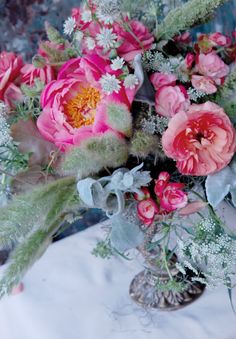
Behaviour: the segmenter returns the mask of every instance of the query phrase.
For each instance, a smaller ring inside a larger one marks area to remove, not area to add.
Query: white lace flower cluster
[[[178,264],[178,268],[182,273],[186,273],[185,268],[192,270],[197,276],[199,268],[203,273],[205,278],[196,276],[193,280],[202,282],[211,287],[215,287],[223,283],[227,286],[230,280],[235,280],[236,250],[236,241],[222,231],[216,231],[219,226],[215,222],[212,218],[208,218],[203,220],[198,226],[199,232],[202,232],[204,239],[200,241],[199,237],[189,239],[186,241],[178,240],[178,257],[181,263],[182,264]]]
[[[0,102],[0,139],[0,147],[9,145],[12,141],[12,138],[10,134],[10,127],[6,120],[6,105],[5,107],[4,103]]]
[[[96,15],[98,19],[102,22],[106,24],[112,24],[116,21],[120,19],[121,19],[121,0],[95,0],[93,1],[96,6]]]

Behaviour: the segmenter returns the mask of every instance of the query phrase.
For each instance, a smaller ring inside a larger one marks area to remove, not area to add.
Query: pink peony
[[[43,82],[45,84],[47,84],[53,80],[54,80],[54,72],[51,66],[45,66],[40,68],[36,68],[33,64],[27,64],[23,66],[21,70],[21,82],[29,86],[33,86],[36,78]]]
[[[157,113],[163,116],[170,117],[174,116],[174,115],[180,111],[184,111],[187,110],[190,104],[186,90],[183,86],[163,86],[156,92],[155,101],[155,108]]]
[[[155,180],[155,187],[154,189],[155,193],[159,199],[160,203],[161,213],[165,212],[169,213],[177,209],[185,207],[187,203],[188,197],[187,199],[187,194],[183,191],[184,185],[185,184],[179,183],[169,183],[170,176],[169,173],[165,172],[161,172],[157,180]]]
[[[176,79],[177,80],[176,76],[172,74],[167,74],[156,72],[157,73],[152,74],[150,78],[151,81],[155,89],[156,90],[157,90],[161,87],[167,85],[173,85],[173,87],[176,83]]]
[[[222,80],[229,72],[229,66],[225,64],[221,58],[214,52],[212,52],[208,54],[200,54],[197,59],[197,63],[196,68],[198,72],[202,75],[212,78],[216,83],[220,85]]]
[[[155,216],[158,212],[158,207],[156,203],[153,199],[149,198],[139,202],[137,206],[138,216],[140,220],[145,224],[143,225],[149,226],[153,223]]]
[[[236,150],[236,135],[235,130],[230,120],[221,107],[211,102],[206,103],[197,105],[197,104],[192,105],[187,112],[180,112],[173,117],[170,121],[167,129],[164,133],[162,139],[163,148],[167,156],[177,161],[177,167],[181,173],[189,175],[205,176],[209,174],[222,170],[231,160]]]
[[[197,75],[193,75],[191,79],[192,84],[194,88],[198,90],[207,94],[212,94],[216,92],[217,91],[217,87],[216,87],[214,82],[210,77]]]
[[[122,44],[117,48],[118,55],[124,58],[128,62],[133,61],[135,56],[150,48],[154,40],[153,36],[148,30],[141,22],[133,20],[129,21],[126,17],[125,24],[131,29],[132,33],[125,29],[124,26],[119,23],[115,23],[113,26],[114,33],[118,36],[118,41]]]
[[[20,74],[20,71],[23,65],[23,61],[21,57],[14,54],[14,53],[5,51],[0,54],[0,100],[4,101],[9,107],[14,106],[14,101],[21,101],[23,98],[20,88],[16,85],[18,85],[17,80]]]
[[[37,124],[39,130],[46,139],[54,143],[63,151],[74,145],[80,145],[81,141],[90,137],[99,135],[108,131],[114,131],[119,137],[121,135],[120,131],[112,129],[109,125],[106,113],[108,103],[116,103],[129,109],[133,100],[136,90],[126,89],[122,84],[118,93],[107,94],[102,91],[100,80],[103,75],[107,74],[113,74],[119,76],[119,71],[115,72],[111,70],[109,62],[96,55],[92,55],[86,57],[73,59],[65,63],[58,74],[58,78],[47,85],[41,95],[41,104],[43,111],[38,119]]]

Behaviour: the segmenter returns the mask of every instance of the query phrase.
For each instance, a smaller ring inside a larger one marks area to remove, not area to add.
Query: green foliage
[[[149,154],[160,155],[161,155],[160,142],[160,140],[158,136],[145,133],[145,132],[139,130],[135,132],[133,137],[131,141],[130,149],[130,153],[135,156],[137,156],[141,158],[146,158]]]
[[[20,243],[33,229],[40,229],[48,231],[52,223],[56,221],[60,215],[64,213],[74,195],[76,187],[76,183],[75,178],[69,178],[71,177],[57,180],[41,187],[34,189],[29,193],[20,196],[16,196],[6,207],[0,209],[0,246],[5,247],[11,246],[13,244]]]
[[[125,105],[117,104],[108,104],[106,113],[108,117],[108,121],[107,121],[109,125],[110,126],[125,134],[126,136],[130,136],[131,135],[132,127],[132,119],[131,114]]]
[[[161,39],[168,40],[172,38],[176,35],[182,32],[191,28],[192,27],[209,20],[216,9],[223,4],[229,0],[189,0],[188,2],[181,6],[175,9],[171,10],[163,21],[157,28],[157,33],[156,35],[157,39]]]
[[[11,253],[9,260],[9,265],[5,271],[3,277],[0,281],[0,298],[4,296],[5,294],[9,294],[14,286],[16,286],[21,280],[26,271],[30,268],[33,264],[45,251],[50,243],[51,237],[46,231],[41,230],[37,230],[31,235]]]
[[[14,249],[11,254],[8,264],[0,283],[0,297],[9,292],[19,282],[26,271],[44,252],[50,243],[53,235],[58,231],[66,215],[74,208],[78,209],[79,201],[75,199],[76,181],[75,177],[66,177],[58,180],[33,190],[32,192],[21,196],[15,197],[11,203],[6,207],[0,209],[0,245],[5,247],[14,245]]]
[[[128,148],[126,142],[122,139],[119,138],[112,133],[106,133],[106,134],[96,137],[91,138],[83,142],[79,147],[75,147],[69,152],[65,156],[64,160],[62,164],[62,172],[68,174],[79,175],[80,178],[94,173],[98,173],[102,168],[107,167],[115,168],[120,166],[126,162],[128,157]]]
[[[57,29],[56,29],[47,22],[45,23],[45,27],[48,39],[50,41],[57,44],[64,44],[65,42],[65,40],[61,35]]]
[[[103,259],[110,259],[113,254],[113,251],[111,247],[109,242],[105,241],[99,241],[94,249],[93,248],[92,254],[97,257],[101,257]]]
[[[223,107],[225,111],[232,121],[234,123],[236,123],[236,95],[235,97],[236,89],[236,66],[229,74],[225,81],[223,86],[220,87],[216,95],[213,99],[216,103]]]
[[[155,285],[156,289],[160,290],[158,291],[166,292],[171,291],[176,293],[180,293],[185,291],[186,289],[186,284],[182,281],[177,281],[173,279],[171,281],[171,279],[165,282],[164,282],[160,280],[157,281]]]

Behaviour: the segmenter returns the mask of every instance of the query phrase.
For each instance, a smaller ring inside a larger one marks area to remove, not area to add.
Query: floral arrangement
[[[145,7],[142,0],[137,2],[117,0],[88,0],[81,7],[72,9],[71,15],[63,25],[64,37],[53,27],[46,22],[47,40],[40,42],[38,52],[34,57],[31,64],[25,63],[19,55],[4,51],[0,55],[0,164],[2,205],[0,215],[0,246],[12,250],[4,274],[0,281],[0,296],[10,292],[26,271],[48,247],[54,235],[75,220],[88,208],[101,208],[109,219],[105,240],[100,241],[92,253],[108,259],[112,255],[128,256],[129,250],[145,244],[145,250],[152,252],[158,248],[159,258],[158,265],[165,267],[169,273],[168,263],[174,252],[179,257],[176,266],[182,274],[182,281],[176,281],[170,276],[173,288],[179,288],[189,270],[193,272],[192,279],[212,287],[223,283],[231,291],[235,281],[236,245],[234,232],[217,216],[216,208],[224,199],[232,208],[236,208],[236,164],[235,159],[236,141],[235,122],[236,103],[235,99],[236,73],[234,64],[236,55],[236,33],[226,36],[218,32],[191,37],[190,28],[209,19],[217,7],[227,1],[221,0],[191,0],[166,14],[165,2],[151,0]]]

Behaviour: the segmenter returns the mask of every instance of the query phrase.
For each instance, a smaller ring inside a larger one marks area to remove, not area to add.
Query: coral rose
[[[221,58],[214,52],[212,52],[208,54],[200,54],[197,59],[196,70],[202,75],[207,76],[211,78],[219,85],[221,84],[222,80],[229,72],[229,66],[225,64]]]
[[[81,141],[91,137],[98,136],[108,131],[114,131],[118,136],[122,136],[119,130],[114,130],[115,127],[110,126],[106,115],[108,104],[117,103],[122,108],[129,110],[135,94],[136,89],[126,89],[121,83],[119,91],[109,94],[103,93],[100,80],[102,76],[109,74],[119,76],[119,71],[112,71],[110,67],[110,63],[97,55],[92,55],[84,58],[79,58],[73,59],[65,63],[58,74],[58,78],[47,85],[41,95],[41,104],[43,111],[39,117],[37,123],[38,128],[42,135],[48,140],[55,143],[63,152],[74,145],[80,145]]]
[[[163,148],[167,156],[177,161],[177,167],[182,174],[204,176],[218,171],[225,167],[231,160],[235,152],[236,146],[236,135],[235,130],[230,120],[221,107],[211,102],[207,102],[199,105],[192,105],[187,112],[181,112],[175,115],[170,121],[167,129],[164,133],[162,139]]]
[[[154,38],[148,30],[141,22],[133,20],[129,21],[126,17],[125,24],[129,27],[130,31],[125,29],[123,25],[116,23],[113,25],[113,29],[114,33],[118,36],[118,40],[121,44],[117,49],[118,55],[124,58],[128,62],[133,61],[135,56],[150,48],[154,40]]]
[[[184,111],[187,110],[190,104],[186,90],[183,86],[163,86],[156,92],[155,101],[155,108],[157,113],[163,116],[170,117],[174,116],[174,115],[180,111]]]
[[[21,57],[14,54],[14,53],[5,51],[0,54],[0,100],[4,101],[9,107],[14,106],[14,101],[21,101],[23,97],[20,89],[17,85],[17,79],[20,75],[20,71],[23,65],[23,61]]]

